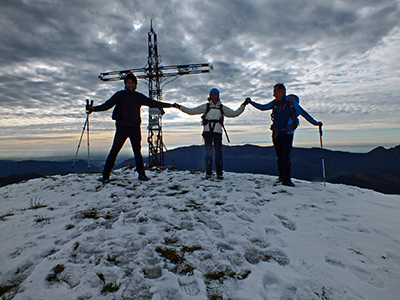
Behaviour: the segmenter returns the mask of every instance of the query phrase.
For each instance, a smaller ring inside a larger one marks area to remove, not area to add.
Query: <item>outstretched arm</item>
[[[241,104],[237,110],[233,110],[230,108],[224,105],[222,107],[223,112],[224,116],[233,118],[238,116],[242,113],[244,112],[245,108],[245,103]]]
[[[248,99],[248,103],[250,104],[257,109],[262,110],[260,111],[264,111],[272,109],[274,101],[274,100],[266,104],[261,104],[254,102],[249,98],[246,99],[246,100]]]
[[[302,115],[308,122],[316,126],[322,126],[322,122],[317,121],[309,114],[295,101],[293,101],[293,106],[295,110],[298,115]]]
[[[173,107],[177,108],[183,112],[187,114],[192,115],[202,114],[206,112],[207,108],[207,104],[203,104],[199,106],[193,108],[189,108],[182,105],[175,103],[174,102]]]
[[[158,108],[160,109],[165,108],[169,108],[173,106],[172,104],[164,102],[158,101],[151,99],[144,95],[140,93],[137,93],[141,100],[141,104],[153,108]]]
[[[110,109],[116,105],[119,96],[119,92],[117,92],[109,99],[104,103],[100,105],[96,106],[90,106],[89,113],[90,111],[90,113],[94,111],[96,112],[109,110]]]

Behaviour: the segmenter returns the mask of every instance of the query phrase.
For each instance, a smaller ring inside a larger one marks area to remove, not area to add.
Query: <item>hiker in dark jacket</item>
[[[301,115],[310,123],[316,126],[322,126],[323,124],[317,121],[312,117],[299,105],[297,96],[293,95],[286,96],[286,87],[281,83],[279,83],[274,86],[273,95],[275,99],[272,101],[264,105],[253,102],[249,97],[245,100],[256,108],[263,111],[269,110],[273,109],[271,116],[273,123],[271,127],[272,132],[273,130],[272,139],[277,158],[279,176],[277,181],[287,186],[295,186],[291,179],[291,165],[290,156],[293,142],[294,132],[298,124],[297,116]]]
[[[237,117],[244,111],[246,103],[244,103],[235,111],[222,104],[219,97],[220,93],[218,89],[212,88],[209,93],[208,103],[203,104],[197,107],[189,108],[175,103],[173,106],[190,115],[203,114],[203,133],[202,135],[204,139],[206,151],[205,163],[206,167],[206,178],[211,178],[212,174],[213,145],[214,147],[216,171],[217,175],[217,179],[223,179],[222,147],[222,131],[225,130],[223,126],[223,117]]]
[[[116,131],[112,147],[106,161],[103,172],[103,182],[105,183],[109,181],[110,174],[115,162],[117,155],[122,148],[127,138],[130,139],[135,158],[136,168],[139,180],[145,181],[150,179],[146,176],[141,152],[141,131],[140,127],[141,123],[141,117],[140,112],[141,106],[155,107],[160,109],[164,108],[168,108],[172,106],[171,104],[161,102],[153,100],[140,93],[135,91],[137,86],[137,78],[131,73],[124,77],[125,89],[117,92],[108,100],[104,103],[98,106],[88,106],[86,110],[90,113],[93,112],[105,111],[115,107],[112,114],[112,118],[116,121]]]

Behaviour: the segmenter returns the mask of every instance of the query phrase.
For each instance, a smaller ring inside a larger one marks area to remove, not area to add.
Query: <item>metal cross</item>
[[[213,67],[207,63],[182,65],[160,66],[161,58],[158,54],[157,43],[157,35],[153,29],[151,20],[151,28],[148,34],[148,59],[147,64],[144,68],[130,69],[125,70],[100,73],[99,78],[103,81],[115,81],[122,80],[127,74],[132,73],[139,79],[144,79],[149,88],[149,98],[162,102],[162,88],[167,84],[184,75],[209,73]],[[163,112],[157,108],[149,108],[148,136],[149,156],[149,166],[160,166],[164,166],[164,148],[166,148],[163,142],[162,127],[162,116]]]

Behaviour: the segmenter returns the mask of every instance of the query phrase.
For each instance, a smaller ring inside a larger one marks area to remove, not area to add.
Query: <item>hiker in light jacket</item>
[[[175,103],[173,106],[190,115],[203,114],[203,131],[202,135],[204,139],[206,151],[205,161],[206,169],[206,178],[211,178],[212,174],[212,169],[213,147],[214,145],[216,171],[217,175],[217,179],[223,179],[222,145],[222,131],[225,130],[223,123],[223,117],[238,117],[245,109],[246,104],[245,102],[235,111],[222,104],[220,100],[220,93],[218,89],[212,88],[209,93],[208,103],[203,104],[197,107],[189,108]]]
[[[286,87],[281,83],[277,83],[274,87],[273,92],[274,100],[264,105],[254,102],[248,97],[245,102],[249,103],[256,108],[263,111],[272,110],[271,118],[273,122],[270,129],[273,131],[272,138],[273,143],[277,158],[279,176],[277,182],[282,182],[283,185],[290,186],[295,186],[291,179],[291,165],[290,156],[293,142],[294,130],[297,128],[298,122],[297,116],[302,115],[310,124],[317,126],[322,126],[323,124],[317,121],[312,117],[299,105],[297,95],[290,95],[286,96]]]

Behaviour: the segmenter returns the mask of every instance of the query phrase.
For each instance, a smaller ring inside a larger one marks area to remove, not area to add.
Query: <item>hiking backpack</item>
[[[212,107],[211,106],[209,102],[208,101],[206,111],[201,117],[202,120],[201,125],[205,126],[209,123],[212,123],[212,125],[210,125],[210,129],[212,133],[213,132],[215,127],[215,124],[218,123],[220,124],[224,131],[227,138],[227,141],[230,142],[228,135],[223,122],[224,122],[223,106],[221,103],[218,108]],[[206,119],[206,117],[211,108],[214,109],[219,109],[221,113],[220,119],[218,120],[210,120]]]
[[[296,101],[298,103],[300,102],[299,97],[293,94],[291,94],[287,96],[287,97],[290,107],[289,106],[290,110],[291,117],[293,122],[285,128],[281,129],[274,129],[272,124],[271,126],[271,130],[273,130],[276,134],[280,132],[281,131],[293,131],[297,128],[299,124],[299,120],[297,115],[296,114],[293,104],[293,101]],[[271,120],[274,121],[274,118],[273,109],[271,115]]]

